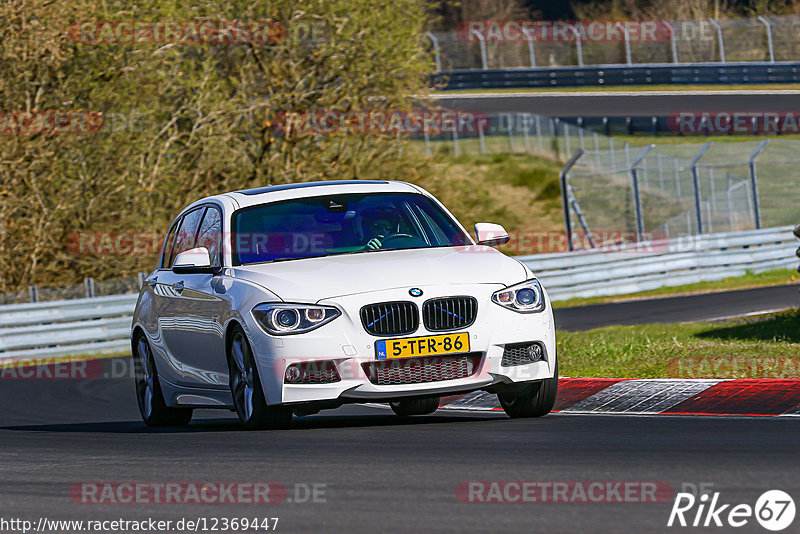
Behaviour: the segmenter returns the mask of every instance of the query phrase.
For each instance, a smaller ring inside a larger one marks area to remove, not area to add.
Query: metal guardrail
[[[716,280],[776,269],[793,267],[796,262],[792,256],[797,243],[790,226],[749,231],[685,237],[677,240],[635,244],[626,251],[602,252],[593,251],[534,255],[519,258],[540,278],[553,300],[565,300],[569,298],[620,295],[666,287]],[[653,250],[646,252],[636,252],[641,250]]]
[[[676,240],[636,244],[613,252],[581,252],[546,254],[519,257],[542,281],[553,300],[606,295],[618,295],[659,288],[720,279],[778,268],[789,268],[796,265],[794,254],[797,243],[790,226],[750,231],[694,236]],[[58,356],[128,352],[129,346],[131,316],[138,295],[120,295],[49,302],[29,303],[0,306],[0,360],[39,358]]]
[[[448,70],[433,75],[432,82],[446,90],[469,89],[538,88],[549,87],[650,85],[663,84],[747,84],[800,82],[800,63],[795,62],[771,63],[683,64],[654,64],[627,66],[613,65],[574,66],[475,70]]]
[[[129,350],[131,317],[138,295],[123,295],[45,302],[29,303],[0,306],[0,359],[20,359],[70,355],[117,353]]]

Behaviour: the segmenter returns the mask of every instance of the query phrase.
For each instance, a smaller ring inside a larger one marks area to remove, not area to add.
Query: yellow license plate
[[[431,356],[466,352],[470,352],[469,333],[463,333],[407,338],[383,340],[376,342],[376,359],[380,360],[424,356]]]

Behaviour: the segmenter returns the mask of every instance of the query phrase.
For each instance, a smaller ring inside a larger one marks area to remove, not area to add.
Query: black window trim
[[[209,203],[201,206],[205,208],[202,216],[200,220],[195,234],[194,241],[195,247],[197,244],[197,240],[199,236],[199,232],[207,214],[210,209],[214,209],[219,213],[220,229],[221,234],[224,223],[223,218],[223,210],[217,205]],[[219,265],[215,266],[220,268],[223,266],[224,234],[220,236],[221,241],[217,255],[219,259]]]
[[[177,223],[177,229],[179,229],[186,215],[197,210],[201,209],[216,208],[220,214],[220,220],[222,225],[223,237],[223,241],[221,244],[221,249],[219,254],[220,258],[220,268],[224,268],[225,264],[224,257],[224,229],[225,223],[223,206],[219,203],[215,202],[207,202],[202,204],[188,208],[181,212],[175,219],[170,227],[170,232]],[[169,233],[165,239],[165,241],[160,258],[158,271],[167,271],[172,272],[172,268],[168,266],[163,267],[164,254],[166,254],[166,248]],[[205,215],[204,211],[195,234],[195,242],[197,238],[197,233]]]

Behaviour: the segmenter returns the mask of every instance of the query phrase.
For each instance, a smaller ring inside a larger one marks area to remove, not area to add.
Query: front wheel
[[[167,406],[161,388],[151,349],[143,332],[138,332],[133,342],[134,350],[133,359],[137,400],[142,418],[147,426],[186,426],[192,418],[192,410],[187,408],[173,408]]]
[[[541,417],[551,412],[555,403],[558,387],[558,368],[556,364],[553,378],[545,379],[531,384],[518,393],[498,393],[499,402],[507,415],[512,418],[520,418]]]
[[[289,426],[292,416],[291,410],[282,406],[271,406],[267,405],[250,345],[244,332],[240,326],[235,326],[231,336],[229,346],[229,366],[230,386],[236,411],[242,424],[249,429],[266,429],[285,428]]]
[[[440,402],[440,397],[428,397],[430,398],[412,399],[405,399],[392,402],[390,404],[391,409],[399,416],[426,415],[434,412],[438,409]]]

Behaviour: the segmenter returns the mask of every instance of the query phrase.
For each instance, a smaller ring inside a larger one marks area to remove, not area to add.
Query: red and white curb
[[[557,398],[553,411],[571,414],[685,415],[772,416],[787,416],[800,417],[800,379],[627,379],[605,378],[560,378]],[[442,410],[502,411],[496,396],[482,391],[461,396],[443,398]]]

